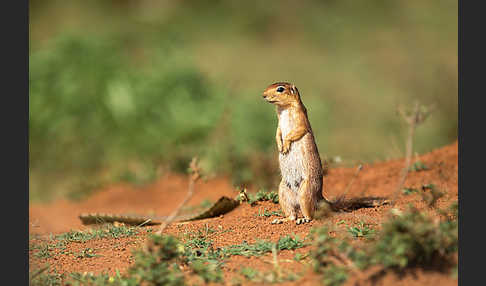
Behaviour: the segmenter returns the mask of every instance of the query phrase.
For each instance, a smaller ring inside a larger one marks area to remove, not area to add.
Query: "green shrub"
[[[324,226],[311,231],[314,248],[310,253],[315,271],[323,276],[323,283],[327,285],[340,285],[346,281],[350,268],[366,269],[373,265],[379,265],[386,269],[390,269],[398,271],[407,267],[420,266],[440,269],[444,266],[448,267],[452,266],[453,255],[458,249],[458,225],[455,214],[457,210],[457,203],[450,205],[448,211],[439,211],[446,218],[439,222],[434,221],[424,213],[411,206],[407,211],[383,223],[381,230],[373,240],[366,240],[364,245],[349,244],[347,238],[341,239],[331,236],[328,228]]]
[[[174,48],[161,42],[165,50],[147,51],[151,63],[143,68],[133,64],[129,49],[124,43],[127,39],[114,37],[104,38],[91,38],[69,35],[52,40],[45,49],[30,54],[29,139],[29,167],[34,176],[34,191],[45,192],[58,172],[64,176],[78,178],[95,174],[103,168],[114,169],[114,178],[137,180],[136,176],[151,174],[146,180],[155,177],[154,168],[162,162],[169,165],[176,171],[184,171],[192,155],[208,150],[207,141],[220,118],[225,101],[222,89],[213,84],[187,59],[180,59],[174,56]],[[84,178],[70,182],[69,189],[91,187],[81,182],[90,180]],[[135,162],[146,171],[141,172],[128,166],[126,162]],[[39,184],[45,175],[49,176],[44,185]]]
[[[393,267],[402,268],[415,265],[430,265],[439,260],[446,260],[453,253],[457,251],[458,245],[458,226],[457,221],[444,221],[439,223],[435,223],[426,215],[411,206],[408,211],[402,215],[390,220],[384,224],[378,240],[371,250],[372,263],[377,263],[381,264],[385,267]]]

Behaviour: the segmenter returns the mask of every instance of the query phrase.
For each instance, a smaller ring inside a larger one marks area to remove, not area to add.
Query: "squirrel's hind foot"
[[[273,224],[281,224],[285,221],[282,219],[275,219],[270,223]]]
[[[287,217],[285,218],[277,218],[272,221],[271,224],[281,224],[287,221],[292,221],[296,219],[293,217]]]
[[[300,218],[296,220],[296,224],[298,225],[308,223],[312,220],[311,219],[305,218]]]
[[[297,218],[299,219],[291,218],[276,218],[270,223],[273,224],[281,224],[287,221],[291,221],[295,220],[296,224],[298,225],[308,223],[312,220],[311,219],[305,218]]]

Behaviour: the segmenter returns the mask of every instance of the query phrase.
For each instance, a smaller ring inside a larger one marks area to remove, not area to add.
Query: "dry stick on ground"
[[[189,167],[191,173],[189,177],[189,181],[188,192],[186,196],[182,202],[163,223],[160,228],[155,234],[161,235],[164,230],[174,219],[179,213],[180,211],[183,207],[190,199],[193,195],[194,191],[194,183],[201,177],[200,172],[200,168],[198,165],[197,161],[197,157],[194,157],[190,163]]]
[[[407,139],[406,144],[405,165],[401,172],[400,178],[393,196],[393,201],[392,199],[391,205],[395,205],[396,201],[405,182],[410,166],[413,148],[413,140],[415,132],[416,127],[425,121],[428,116],[430,115],[430,111],[424,111],[420,110],[420,106],[418,102],[415,102],[414,108],[412,114],[407,115],[403,108],[399,106],[398,111],[405,121],[408,123],[409,127]]]

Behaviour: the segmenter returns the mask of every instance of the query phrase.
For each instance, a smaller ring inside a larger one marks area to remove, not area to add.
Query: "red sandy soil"
[[[126,184],[115,185],[101,190],[80,203],[62,200],[46,204],[31,204],[29,208],[29,231],[31,235],[30,244],[35,245],[47,240],[50,234],[56,234],[73,230],[83,230],[89,228],[82,225],[78,217],[79,213],[88,212],[127,213],[169,215],[183,199],[187,191],[188,182],[187,177],[176,175],[169,175],[146,187],[136,187]],[[296,234],[303,239],[312,228],[326,224],[338,227],[336,232],[346,233],[346,225],[350,226],[361,221],[371,224],[375,228],[388,219],[391,206],[361,209],[346,213],[335,213],[330,218],[315,220],[308,224],[298,225],[290,222],[278,225],[269,224],[275,218],[255,216],[262,210],[279,211],[279,206],[270,202],[261,202],[252,207],[248,204],[243,204],[224,216],[191,222],[175,223],[170,224],[164,232],[180,237],[184,233],[209,227],[218,231],[208,235],[216,247],[239,244],[245,241],[251,243],[259,239],[276,241],[282,236],[289,234]],[[85,272],[114,274],[117,268],[122,274],[134,262],[132,251],[142,246],[146,239],[146,229],[158,230],[157,226],[143,227],[140,234],[126,238],[90,240],[84,243],[68,243],[66,252],[78,253],[88,247],[100,256],[89,258],[77,258],[73,255],[62,254],[47,258],[36,258],[34,248],[29,249],[29,263],[31,269],[36,269],[49,262],[51,270],[60,273]],[[422,161],[430,169],[418,172],[409,172],[404,187],[418,188],[426,184],[434,184],[446,194],[437,203],[438,208],[445,208],[458,199],[458,146],[457,142],[413,159]],[[404,162],[403,158],[390,161],[364,165],[362,170],[349,191],[347,197],[372,196],[392,197],[397,185]],[[409,269],[400,275],[390,272],[385,273],[373,281],[365,272],[363,277],[351,276],[345,285],[457,285],[457,278],[453,278],[449,272],[442,272],[420,269]],[[303,273],[303,277],[297,281],[282,283],[286,285],[318,285],[321,278],[312,272],[309,258],[298,261],[292,260],[296,253],[305,254],[312,250],[311,245],[294,251],[285,250],[278,253],[278,258],[281,268],[296,273]],[[223,195],[235,198],[237,191],[225,177],[196,182],[195,193],[188,205],[197,205],[207,198],[213,202]],[[263,271],[269,271],[273,268],[271,254],[260,257],[252,257],[232,256],[223,266],[225,283],[229,285],[232,279],[241,268],[247,266]],[[324,180],[324,195],[331,199],[343,193],[357,169],[339,167],[330,169]],[[409,203],[433,216],[435,212],[427,207],[418,194],[406,195],[401,194],[394,208],[405,210]],[[343,220],[347,223],[336,226],[336,223]]]

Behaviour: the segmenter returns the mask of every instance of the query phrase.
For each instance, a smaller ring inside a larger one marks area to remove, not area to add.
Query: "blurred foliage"
[[[183,172],[192,156],[199,156],[204,169],[210,173],[230,174],[236,184],[253,184],[266,188],[276,188],[278,179],[274,134],[277,121],[273,107],[261,99],[261,92],[267,85],[276,81],[290,81],[298,85],[308,112],[322,158],[342,157],[344,162],[381,160],[403,155],[404,124],[396,113],[397,104],[408,104],[417,99],[424,104],[434,104],[438,107],[427,122],[416,131],[415,152],[425,152],[457,139],[457,1],[299,1],[129,1],[47,1],[31,0],[29,10],[30,30],[29,165],[31,201],[59,196],[81,197],[101,184],[122,179],[147,182],[167,171]]]

